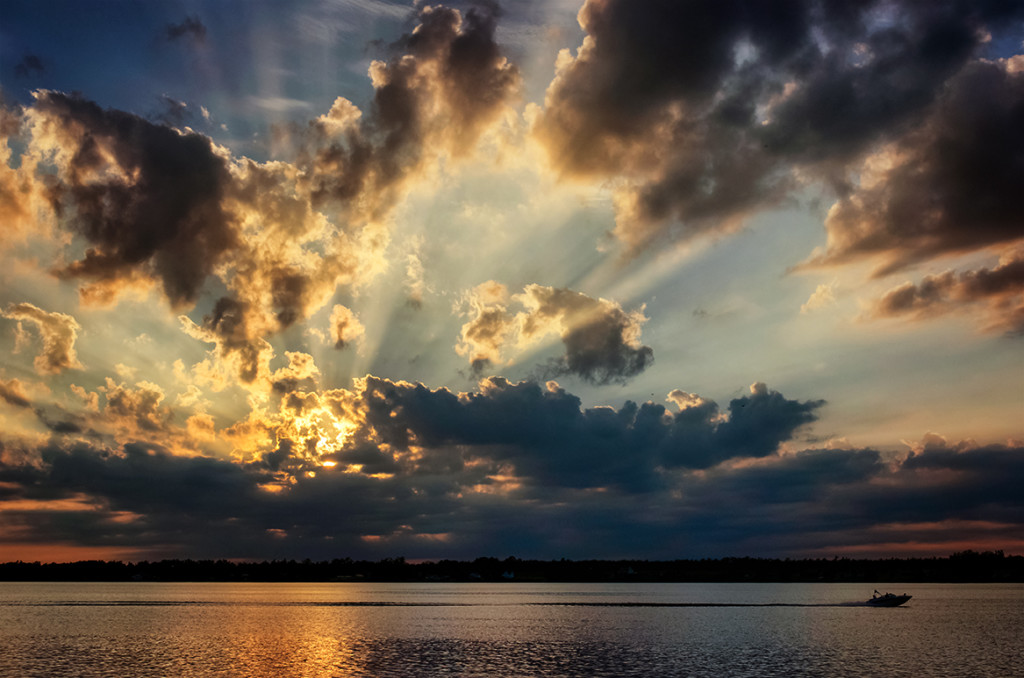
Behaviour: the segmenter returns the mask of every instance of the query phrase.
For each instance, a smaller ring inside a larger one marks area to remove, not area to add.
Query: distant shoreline
[[[16,562],[0,563],[0,581],[213,582],[664,582],[838,583],[842,582],[933,583],[1024,583],[1024,556],[1006,556],[1002,551],[986,552],[963,551],[941,558],[852,559],[848,558],[797,559],[735,558],[657,561],[641,560],[539,560],[480,558],[470,561],[445,560],[413,563],[399,557],[376,561],[341,559],[318,561],[283,560],[242,562],[225,560],[85,561],[64,563]]]

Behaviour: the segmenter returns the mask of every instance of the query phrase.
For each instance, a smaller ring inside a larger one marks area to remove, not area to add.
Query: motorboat
[[[881,594],[876,590],[872,598],[865,602],[867,605],[877,607],[895,607],[901,605],[913,597],[907,594],[897,595],[890,593]]]

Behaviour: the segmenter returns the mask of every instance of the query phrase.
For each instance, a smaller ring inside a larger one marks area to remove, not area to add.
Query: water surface
[[[855,604],[871,596],[864,586],[845,584],[328,584],[140,583],[0,583],[0,675],[9,676],[586,676],[1011,676],[1024,671],[1021,639],[1024,626],[1024,585],[878,585],[915,598],[901,608],[877,609]]]

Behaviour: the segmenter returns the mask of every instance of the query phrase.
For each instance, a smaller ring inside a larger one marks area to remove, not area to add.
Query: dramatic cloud
[[[996,268],[961,272],[948,271],[938,275],[928,276],[917,284],[908,282],[890,290],[876,302],[870,313],[877,317],[895,317],[904,316],[916,319],[929,318],[980,304],[987,307],[989,319],[984,329],[1017,334],[1024,332],[1024,258],[1019,251],[1004,258]]]
[[[822,401],[798,402],[755,383],[750,396],[733,400],[724,414],[714,402],[695,396],[674,416],[659,404],[626,402],[619,410],[606,407],[584,409],[579,399],[554,383],[512,382],[498,376],[482,380],[478,392],[460,393],[369,376],[356,381],[355,389],[316,390],[317,369],[308,355],[289,352],[289,366],[272,374],[276,405],[251,411],[249,418],[224,431],[237,459],[271,469],[284,487],[307,471],[340,465],[343,472],[377,477],[434,475],[448,488],[487,486],[493,491],[508,483],[580,488],[614,486],[634,491],[663,487],[670,469],[707,469],[731,460],[770,457],[804,425],[814,422]],[[104,413],[108,425],[117,425],[121,441],[145,438],[144,429],[172,431],[172,415],[156,385],[141,382],[132,390],[108,381]],[[679,390],[669,396],[679,404]]]
[[[274,162],[262,164],[242,159],[231,166],[232,181],[225,197],[225,208],[232,214],[239,233],[239,241],[227,257],[219,275],[231,292],[218,299],[203,321],[201,333],[190,329],[190,335],[217,345],[216,355],[235,366],[231,369],[249,384],[274,354],[265,339],[304,320],[327,304],[338,286],[357,286],[374,278],[384,267],[383,252],[387,241],[385,232],[371,226],[336,223],[312,206],[308,197],[302,192],[298,170],[288,163]]]
[[[1019,478],[1024,466],[1024,449],[1018,445],[978,445],[968,441],[952,444],[939,436],[929,434],[895,470],[894,479],[901,491],[887,498],[881,489],[863,495],[856,504],[864,509],[888,513],[892,522],[914,523],[934,520],[937,512],[944,519],[990,521],[995,525],[1011,525],[1019,521],[1024,502],[1015,491],[1013,479]]]
[[[727,415],[720,416],[715,402],[701,400],[671,416],[662,405],[626,403],[621,409],[602,408],[582,409],[579,400],[550,381],[544,388],[532,381],[513,384],[497,376],[482,381],[480,394],[453,394],[443,389],[432,391],[417,385],[368,377],[361,382],[366,423],[373,428],[376,438],[400,450],[413,445],[430,448],[447,445],[480,446],[475,455],[489,456],[514,464],[518,474],[547,482],[570,482],[577,486],[612,484],[653,484],[659,468],[707,468],[737,457],[760,458],[771,454],[800,427],[815,420],[814,411],[822,405],[821,401],[799,403],[756,383],[751,389],[751,396],[732,400]]]
[[[865,159],[856,189],[833,206],[825,223],[830,237],[825,251],[808,262],[812,264],[839,263],[870,255],[880,257],[887,262],[878,273],[886,273],[937,255],[963,252],[1020,241],[1024,235],[1020,201],[1024,188],[1024,58],[1018,57],[1008,61],[972,63],[947,83],[930,114],[901,138]]]
[[[217,345],[216,355],[246,382],[254,382],[273,354],[263,339],[289,327],[323,307],[338,286],[366,281],[385,268],[380,256],[389,239],[381,221],[401,196],[400,185],[436,153],[465,154],[518,87],[518,73],[500,54],[493,40],[495,16],[483,5],[462,16],[457,10],[426,7],[420,13],[421,25],[394,47],[406,52],[371,68],[376,93],[370,115],[358,126],[361,112],[342,98],[313,125],[299,164],[235,161],[204,136],[159,125],[122,111],[106,110],[79,97],[42,91],[28,110],[31,160],[48,162],[55,172],[36,172],[57,218],[90,244],[83,258],[56,269],[62,277],[87,279],[81,298],[93,304],[109,304],[127,289],[145,289],[148,280],[157,280],[174,308],[193,306],[208,279],[216,273],[229,288],[198,329],[186,324],[192,335]],[[31,214],[14,171],[8,170],[0,197],[25,222]],[[167,30],[169,38],[206,34],[199,20],[192,18]],[[339,226],[313,207],[330,199],[341,202],[346,216]]]
[[[241,20],[210,4],[202,16],[139,12],[140,25],[116,25],[69,4],[56,34],[28,4],[5,13],[14,35],[0,109],[0,346],[11,358],[0,366],[0,550],[30,559],[67,547],[124,558],[476,557],[492,553],[554,558],[947,553],[968,548],[1023,550],[1020,431],[1014,416],[1013,342],[966,335],[938,344],[916,320],[959,314],[987,331],[1024,334],[1024,232],[1016,203],[1024,192],[1023,2],[790,0],[579,0],[583,44],[554,56],[579,36],[564,8],[470,0],[459,7],[385,3],[273,3]],[[910,320],[897,335],[876,323],[849,324],[836,315],[855,301],[858,271],[875,269],[864,316]],[[784,206],[745,238],[723,239],[758,212]],[[897,444],[938,428],[982,442],[952,443],[930,433],[908,453]],[[776,275],[793,269],[827,276],[804,284]],[[790,398],[749,376],[777,382]],[[93,41],[98,20],[110,40]]]
[[[236,244],[236,232],[221,204],[229,175],[226,159],[216,152],[210,140],[194,133],[182,133],[121,111],[103,109],[93,103],[77,97],[46,91],[37,93],[34,105],[28,110],[34,151],[51,158],[56,171],[48,190],[56,214],[92,245],[83,258],[58,269],[59,275],[103,282],[129,277],[138,268],[144,268],[160,281],[168,300],[175,306],[191,305],[196,299],[202,284],[226,251]]]
[[[579,292],[529,284],[522,294],[510,298],[505,287],[494,281],[487,281],[476,288],[464,298],[464,311],[471,319],[462,327],[461,340],[456,348],[460,355],[467,356],[477,373],[492,364],[497,364],[510,347],[522,349],[552,334],[560,336],[567,352],[548,366],[549,376],[571,374],[597,384],[624,382],[640,373],[653,362],[653,349],[640,343],[641,328],[646,319],[641,309],[627,314],[616,302],[591,298]],[[509,301],[515,301],[527,309],[514,314],[508,310]]]
[[[688,500],[691,504],[703,501],[712,502],[724,508],[724,522],[737,517],[742,507],[759,506],[762,515],[752,519],[769,532],[775,532],[779,526],[769,526],[783,518],[787,520],[801,519],[816,525],[820,517],[778,514],[779,509],[786,506],[806,510],[811,505],[817,505],[821,511],[840,512],[845,508],[829,506],[829,499],[844,488],[854,487],[861,488],[873,479],[886,475],[887,469],[878,452],[873,450],[831,450],[809,449],[764,463],[737,468],[725,468],[710,472],[704,482],[690,482],[691,495]]]
[[[555,374],[573,374],[595,383],[623,382],[640,373],[653,362],[653,349],[640,343],[641,327],[646,320],[642,308],[628,314],[616,303],[601,299],[596,300],[577,292],[535,285],[528,285],[521,300],[527,308],[521,331],[523,339],[529,341],[550,331],[551,325],[557,323],[567,353],[552,366]]]
[[[173,556],[250,557],[271,546],[294,557],[342,552],[359,556],[400,548],[409,554],[476,556],[480,550],[512,545],[529,556],[632,553],[652,557],[706,554],[707,548],[759,548],[776,556],[804,551],[815,532],[828,533],[843,548],[869,548],[880,539],[900,538],[927,519],[931,539],[961,543],[966,530],[1003,535],[1023,509],[1017,486],[1024,449],[995,445],[952,444],[932,435],[906,457],[887,462],[872,449],[808,449],[792,454],[776,454],[777,445],[810,419],[820,403],[791,401],[757,383],[722,416],[713,402],[676,390],[671,398],[684,408],[674,415],[657,405],[581,409],[579,399],[553,384],[512,383],[496,377],[483,381],[479,392],[461,394],[367,376],[353,392],[292,392],[258,462],[177,455],[146,439],[142,417],[136,441],[114,446],[58,438],[36,448],[0,442],[0,508],[6,515],[2,541],[61,540],[83,545],[127,546]],[[348,423],[327,454],[312,457],[307,440],[329,440],[329,417],[347,417]],[[159,399],[143,398],[126,407],[125,415],[159,412]],[[603,536],[599,551],[579,548],[595,534]]]
[[[427,6],[420,10],[418,27],[391,48],[397,54],[387,61],[373,61],[369,72],[375,91],[369,116],[364,117],[350,101],[340,97],[328,113],[312,123],[305,134],[305,157],[299,163],[310,175],[309,191],[316,205],[328,200],[343,204],[355,219],[379,220],[390,210],[406,181],[419,173],[428,157],[439,154],[464,155],[470,151],[485,128],[493,123],[518,90],[520,79],[517,69],[502,56],[494,39],[496,20],[492,6],[481,4],[470,9],[464,17],[457,9]]]
[[[659,478],[664,468],[708,468],[733,458],[769,456],[801,426],[814,420],[813,412],[822,403],[790,401],[758,384],[750,396],[732,401],[727,415],[719,416],[715,403],[702,400],[672,416],[661,405],[626,403],[619,411],[609,408],[582,409],[579,399],[551,382],[544,386],[531,382],[511,383],[497,376],[483,381],[479,392],[463,394],[369,376],[358,381],[355,391],[301,391],[303,379],[314,373],[309,357],[290,353],[291,367],[274,374],[283,396],[278,414],[257,415],[247,426],[262,428],[263,435],[246,438],[242,427],[235,427],[235,442],[255,441],[259,447],[251,451],[275,470],[289,469],[299,476],[304,469],[320,468],[326,458],[357,465],[348,473],[400,475],[411,479],[439,471],[439,463],[454,473],[445,483],[476,485],[499,482],[490,476],[514,475],[519,481],[566,487],[599,487],[611,485],[637,490],[663,484]],[[142,438],[170,428],[172,415],[158,386],[140,381],[134,390],[108,380],[103,415],[109,423],[127,425],[128,440]]]
[[[924,117],[943,117],[930,108],[939,96],[947,102],[963,80],[973,81],[977,63],[958,75],[991,35],[1018,28],[1024,10],[1019,3],[897,2],[836,3],[715,1],[634,3],[627,0],[587,0],[578,17],[587,37],[575,56],[564,50],[534,129],[556,167],[564,174],[618,180],[616,236],[633,249],[664,239],[686,239],[703,232],[735,230],[752,210],[775,205],[806,175],[831,176],[840,187],[845,167],[877,144],[899,140]],[[991,101],[996,83],[978,88],[967,103],[970,123],[949,129],[964,154],[985,154],[989,139],[1001,138],[1016,108]],[[997,213],[1010,185],[986,186],[997,203],[988,208],[986,231],[1001,230]],[[1012,147],[991,171],[1001,175],[1007,159],[1020,156]],[[977,176],[955,190],[954,197],[985,180]],[[915,147],[931,134],[926,130],[903,142]],[[991,111],[992,129],[976,126]],[[932,247],[922,239],[911,247],[925,251]],[[928,176],[909,187],[930,185]]]
[[[464,18],[458,11],[427,7],[420,12],[421,25],[393,48],[401,52],[388,62],[375,62],[370,72],[376,92],[368,117],[342,97],[307,129],[297,163],[233,160],[204,137],[171,129],[49,92],[35,104],[32,115],[46,120],[57,101],[65,122],[87,119],[89,123],[62,133],[56,162],[71,185],[69,212],[82,233],[98,247],[61,272],[65,275],[97,278],[84,298],[105,301],[111,297],[109,277],[124,286],[140,267],[154,269],[173,305],[191,305],[205,280],[215,272],[229,289],[200,323],[184,321],[188,334],[215,345],[212,362],[199,369],[215,381],[226,371],[248,384],[265,383],[273,353],[265,339],[304,320],[327,303],[338,286],[363,284],[386,268],[382,255],[389,239],[383,220],[402,196],[402,185],[438,153],[466,154],[486,126],[494,120],[519,83],[516,70],[496,51],[494,17],[483,8],[471,9]],[[73,161],[90,149],[100,132],[111,149],[97,155],[113,158],[84,178]],[[161,216],[136,225],[138,218],[151,210]],[[351,340],[357,336],[357,324],[349,323],[346,340]],[[186,154],[174,163],[174,153]]]
[[[75,348],[75,343],[81,327],[72,316],[57,312],[48,312],[28,303],[10,304],[0,313],[2,317],[18,321],[18,333],[22,332],[22,322],[27,322],[38,332],[42,345],[41,349],[34,361],[34,366],[37,372],[43,375],[56,374],[66,369],[82,369],[82,365],[78,360]]]

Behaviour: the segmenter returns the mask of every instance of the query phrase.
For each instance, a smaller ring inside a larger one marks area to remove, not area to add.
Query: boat
[[[875,589],[873,597],[866,602],[867,605],[877,607],[895,607],[903,604],[910,600],[912,596],[907,594],[897,595],[890,593],[881,594]]]

